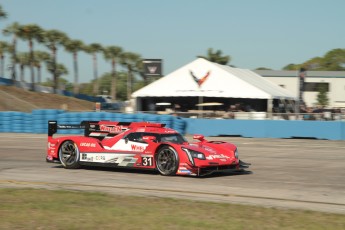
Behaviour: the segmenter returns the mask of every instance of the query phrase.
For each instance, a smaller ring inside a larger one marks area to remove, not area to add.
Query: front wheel
[[[62,144],[59,151],[59,156],[61,164],[67,169],[75,169],[80,168],[79,159],[80,155],[79,150],[77,146],[74,142],[69,140],[62,143]]]
[[[156,167],[160,174],[166,176],[171,176],[176,174],[178,168],[179,162],[178,154],[174,148],[170,146],[165,146],[161,148],[160,148],[158,152],[156,154]]]

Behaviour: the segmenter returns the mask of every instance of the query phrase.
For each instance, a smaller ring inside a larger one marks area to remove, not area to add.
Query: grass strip
[[[345,229],[345,215],[299,210],[290,210],[231,204],[204,202],[166,198],[123,196],[98,193],[59,190],[29,189],[0,189],[0,229],[158,229],[228,229],[254,229],[321,229]]]

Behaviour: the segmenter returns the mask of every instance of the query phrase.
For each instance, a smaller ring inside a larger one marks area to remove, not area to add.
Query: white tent
[[[132,97],[136,99],[140,98],[175,97],[202,97],[225,98],[265,99],[283,99],[296,100],[292,93],[273,83],[265,79],[251,70],[235,68],[232,67],[211,62],[202,58],[199,58],[194,61],[186,65],[148,85],[133,93]],[[207,76],[207,78],[200,86],[197,81]]]

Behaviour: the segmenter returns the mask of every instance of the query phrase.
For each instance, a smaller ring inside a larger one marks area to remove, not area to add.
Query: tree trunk
[[[16,46],[17,40],[16,42],[17,38],[15,34],[13,37],[13,46],[12,61],[12,78],[13,84],[16,80],[16,58],[17,60],[16,53]]]
[[[33,44],[32,40],[29,40],[30,57],[28,58],[30,58],[29,62],[31,75],[31,90],[34,91],[35,91],[35,81],[34,68],[33,61],[34,57],[33,50]]]
[[[127,67],[128,67],[127,85],[127,99],[129,102],[131,98],[132,88],[132,72],[131,67],[128,63]]]
[[[77,52],[75,52],[73,53],[74,67],[74,92],[75,96],[77,94],[79,94],[78,75],[78,69],[77,56]]]
[[[53,80],[54,84],[53,85],[55,95],[57,93],[58,85],[58,77],[56,69],[56,49],[54,46],[52,49],[52,60],[53,76]]]
[[[37,66],[37,83],[40,84],[41,82],[41,66]]]
[[[116,71],[115,67],[116,63],[115,64],[115,59],[112,59],[112,78],[111,91],[111,95],[113,100],[116,101],[116,79],[117,81],[116,76]]]
[[[52,65],[53,81],[53,85],[54,93],[57,93],[58,86],[59,82],[58,83],[59,78],[58,80],[59,77],[56,70],[56,48],[54,47],[53,46],[51,50],[52,52],[51,57],[52,61],[51,59]]]
[[[4,77],[4,56],[2,53],[0,59],[1,57],[1,65],[0,63],[1,67],[0,77]]]
[[[24,82],[24,65],[22,64],[20,64],[20,81],[23,82]]]
[[[94,75],[94,79],[95,81],[93,87],[94,85],[93,89],[93,93],[94,95],[98,95],[99,87],[98,77],[97,68],[97,60],[96,53],[93,53],[93,63]]]

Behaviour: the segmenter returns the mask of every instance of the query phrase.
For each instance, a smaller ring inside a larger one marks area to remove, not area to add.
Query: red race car
[[[219,171],[241,171],[246,168],[248,168],[250,164],[242,162],[239,158],[237,147],[233,144],[221,141],[206,141],[202,135],[194,135],[193,138],[199,141],[191,144],[179,133],[172,129],[165,127],[165,124],[144,122],[126,122],[104,121],[84,121],[79,125],[58,124],[57,121],[48,121],[48,147],[46,161],[60,163],[67,169],[74,169],[86,166],[125,167],[130,168],[158,170],[161,175],[169,176],[174,175],[189,175],[200,176]],[[84,129],[84,136],[67,136],[54,138],[53,136],[59,129]]]

